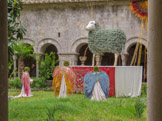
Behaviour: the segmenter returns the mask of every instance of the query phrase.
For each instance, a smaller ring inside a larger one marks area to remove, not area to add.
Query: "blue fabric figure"
[[[85,97],[90,98],[91,98],[93,89],[96,82],[99,81],[99,82],[104,93],[106,97],[107,98],[108,98],[109,84],[109,78],[106,72],[100,72],[94,73],[96,72],[92,72],[87,74],[86,74],[84,78],[84,91]]]

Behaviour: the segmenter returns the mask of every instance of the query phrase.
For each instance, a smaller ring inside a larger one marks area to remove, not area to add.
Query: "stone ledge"
[[[117,2],[126,1],[130,2],[133,1],[147,1],[145,0],[20,0],[25,4],[35,4],[50,3],[66,3],[81,2],[110,2],[114,1],[116,2],[119,1]]]

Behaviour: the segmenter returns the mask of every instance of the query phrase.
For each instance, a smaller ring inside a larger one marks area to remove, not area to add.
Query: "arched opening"
[[[88,46],[88,44],[84,44],[80,46],[79,45],[77,49],[79,53],[78,60],[78,61],[77,65],[81,65],[81,62],[79,58],[80,56],[84,56],[84,53],[86,49]],[[92,53],[89,49],[89,47],[86,52],[87,60],[85,61],[85,65],[88,66],[92,66],[92,58],[93,54]]]
[[[145,47],[146,46],[142,45],[142,49],[141,58],[140,66],[144,67],[143,68],[143,81],[147,81],[147,71],[146,73],[147,67],[147,49],[145,53]],[[134,53],[136,46],[136,44],[134,44],[129,48],[128,52],[127,63],[128,67],[131,63]],[[136,59],[135,65],[137,65],[138,60],[138,56]],[[144,78],[144,72],[146,76]],[[136,52],[139,53],[139,52],[140,51]],[[146,59],[145,57],[146,55]]]
[[[58,51],[55,45],[48,43],[44,45],[43,45],[41,49],[44,54],[41,60],[43,60],[45,56],[46,53],[49,54],[52,52],[55,54],[55,60],[58,60],[58,53],[57,55]],[[55,63],[55,66],[59,65],[59,63]],[[52,80],[52,74],[49,79],[50,80]]]
[[[44,53],[46,53],[50,54],[50,52],[54,52],[55,54],[56,60],[58,60],[58,53],[57,55],[58,52],[56,46],[55,46],[51,44],[52,45],[48,45],[46,48]],[[58,64],[59,63],[55,64],[58,65]]]
[[[49,53],[54,52],[56,59],[57,61],[58,59],[58,53],[57,55],[58,51],[55,45],[48,43],[44,45],[41,47],[41,52],[45,54],[46,53],[51,54]],[[57,62],[56,67],[58,64]]]
[[[36,77],[36,59],[33,57],[27,57],[29,58],[25,58],[24,61],[24,67],[27,67],[25,66],[30,67],[30,76],[32,77]],[[25,44],[28,46],[30,46],[30,44]],[[34,48],[33,51],[34,53]],[[31,54],[33,54],[32,52]],[[33,65],[35,66],[32,66]]]

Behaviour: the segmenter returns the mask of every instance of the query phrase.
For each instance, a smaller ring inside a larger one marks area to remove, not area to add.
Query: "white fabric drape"
[[[100,85],[99,81],[97,81],[94,86],[94,88],[92,94],[91,100],[101,101],[102,100],[106,100],[105,94],[104,93]]]
[[[65,80],[65,76],[63,75],[61,82],[60,92],[59,93],[59,97],[66,97],[67,96],[66,93],[67,88]]]
[[[136,97],[141,95],[141,91],[142,79],[142,67],[140,66],[132,67],[134,66],[130,67],[126,67],[126,66],[124,67],[116,67],[115,70],[115,92],[116,97],[126,97],[124,96]]]

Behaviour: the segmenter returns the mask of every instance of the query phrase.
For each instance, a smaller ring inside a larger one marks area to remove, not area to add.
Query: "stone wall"
[[[43,47],[44,44],[51,44],[55,45],[57,49],[61,59],[63,55],[69,56],[78,56],[78,51],[77,47],[84,43],[88,43],[88,33],[85,29],[85,25],[86,26],[90,20],[96,20],[99,24],[102,29],[120,28],[124,30],[129,41],[129,45],[125,49],[126,51],[131,44],[136,42],[139,35],[141,21],[130,12],[129,7],[129,2],[106,2],[102,3],[96,2],[92,4],[88,3],[73,3],[51,4],[46,4],[24,5],[24,9],[21,14],[21,19],[27,30],[25,38],[26,41],[32,41],[35,45],[34,49],[36,53],[43,53],[44,48]],[[68,57],[73,58],[75,57]],[[145,34],[144,37],[145,39]],[[75,63],[77,62],[72,62]]]

